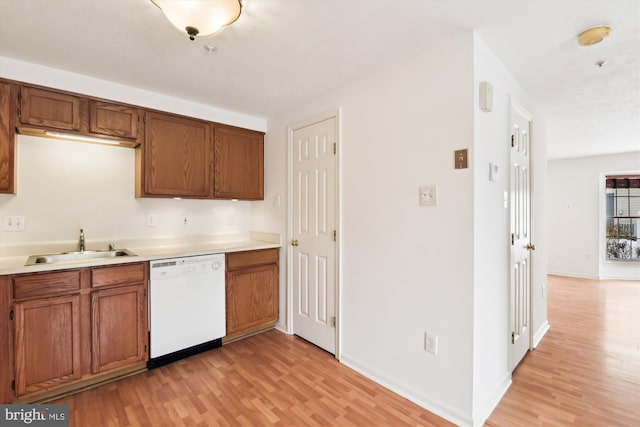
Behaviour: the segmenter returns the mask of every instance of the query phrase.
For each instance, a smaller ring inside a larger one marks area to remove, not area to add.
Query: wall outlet
[[[190,222],[190,218],[188,216],[184,216],[183,219],[183,224],[184,226],[188,226],[189,222]]]
[[[434,206],[438,204],[438,193],[436,185],[429,185],[427,186],[423,186],[419,187],[419,204],[422,206]]]
[[[434,355],[438,355],[438,336],[430,334],[427,332],[425,332],[424,337],[424,345],[425,351],[426,351]]]
[[[24,231],[25,225],[25,216],[4,216],[3,219],[3,231]]]

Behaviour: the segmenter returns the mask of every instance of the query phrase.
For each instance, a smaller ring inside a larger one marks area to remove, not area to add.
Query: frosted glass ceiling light
[[[609,26],[599,26],[597,27],[589,28],[578,35],[578,44],[582,46],[588,46],[593,45],[599,43],[609,36],[611,29]]]
[[[158,7],[159,7],[167,18],[178,30],[186,32],[191,40],[195,40],[195,36],[202,37],[209,37],[215,35],[225,27],[236,21],[240,17],[242,6],[240,0],[150,0]]]

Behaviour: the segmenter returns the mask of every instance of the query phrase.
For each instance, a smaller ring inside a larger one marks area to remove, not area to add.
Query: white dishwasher
[[[148,368],[154,368],[197,353],[221,346],[221,338],[226,334],[225,313],[225,254],[212,254],[171,259],[150,261],[149,313],[150,360],[146,363]]]

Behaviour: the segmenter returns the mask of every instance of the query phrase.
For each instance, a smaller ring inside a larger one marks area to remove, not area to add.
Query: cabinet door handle
[[[291,241],[291,245],[294,246],[298,246],[299,244],[298,240],[296,239],[294,239]]]

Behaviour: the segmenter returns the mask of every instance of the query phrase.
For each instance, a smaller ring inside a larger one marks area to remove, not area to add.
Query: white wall
[[[258,229],[286,234],[286,207],[276,208],[272,198],[277,194],[286,195],[287,126],[323,112],[340,108],[341,134],[339,150],[341,183],[342,222],[340,231],[341,297],[341,361],[431,410],[461,425],[471,425],[473,293],[473,170],[453,170],[453,150],[473,146],[473,35],[468,32],[440,40],[417,57],[396,63],[269,120],[265,202],[254,204],[253,223]],[[434,184],[439,187],[439,206],[419,207],[418,186]],[[424,351],[424,331],[439,335],[439,355],[434,356]],[[283,281],[281,289],[281,323],[285,322],[283,305],[286,292]]]
[[[510,113],[511,99],[515,100],[532,115],[532,200],[534,224],[532,241],[539,248],[531,254],[534,270],[532,279],[533,333],[546,327],[546,301],[541,288],[546,285],[546,266],[547,248],[543,207],[546,169],[546,124],[545,117],[508,71],[477,35],[474,49],[474,111],[475,139],[473,155],[474,181],[474,351],[474,363],[473,406],[474,422],[481,423],[488,417],[510,383],[511,374],[508,369],[509,335],[508,323],[509,285],[509,208],[504,207],[504,192],[510,189]],[[482,112],[479,107],[479,85],[483,80],[492,83],[494,90],[493,112]],[[498,164],[500,173],[497,181],[489,181],[489,162]]]
[[[251,225],[252,202],[239,202],[208,200],[134,199],[134,149],[23,136],[19,136],[17,143],[17,195],[0,195],[0,218],[10,215],[25,215],[25,232],[0,232],[0,256],[27,255],[21,251],[31,250],[41,242],[75,246],[81,226],[85,229],[88,248],[107,242],[138,238],[179,237],[203,234],[214,235],[245,233],[253,229]],[[0,77],[16,80],[161,110],[259,130],[266,130],[265,119],[194,103],[106,81],[8,58],[0,57]],[[157,223],[156,227],[146,227],[146,214],[154,214]],[[184,215],[189,217],[188,226],[183,225]]]
[[[611,173],[637,171],[640,165],[640,150],[639,152],[568,159],[549,160],[548,165],[549,176],[548,183],[548,191],[549,197],[548,210],[550,238],[549,273],[555,274],[596,279],[621,279],[640,280],[640,269],[637,264],[606,262],[603,243],[604,205],[604,185],[601,176]]]
[[[60,244],[63,249],[71,249],[77,243],[80,228],[84,228],[88,249],[105,249],[106,242],[112,242],[121,247],[121,242],[131,239],[169,237],[182,237],[201,234],[214,235],[245,233],[251,230],[251,202],[239,202],[208,200],[136,199],[134,195],[134,150],[118,147],[24,136],[19,136],[17,145],[18,153],[17,171],[18,195],[0,195],[0,217],[8,215],[25,215],[25,232],[1,232],[0,256],[27,255],[24,251],[42,244]],[[157,226],[146,227],[146,214],[154,214]],[[183,225],[184,216],[188,216],[188,226]]]
[[[130,104],[134,105],[187,116],[262,131],[266,131],[266,119],[215,107],[214,98],[209,106],[178,98],[172,97],[113,82],[14,59],[0,56],[0,77],[26,83],[30,83],[47,87]]]
[[[339,109],[341,128],[339,153],[341,185],[340,276],[341,361],[428,409],[462,426],[482,423],[511,381],[507,363],[508,347],[508,212],[502,205],[503,191],[509,188],[506,171],[499,182],[488,182],[488,161],[494,161],[508,169],[508,148],[499,141],[509,141],[509,101],[512,94],[534,114],[534,217],[538,226],[534,234],[540,245],[546,246],[543,202],[546,170],[546,134],[544,117],[485,45],[469,32],[437,40],[438,47],[426,47],[421,55],[392,65],[269,120],[265,202],[254,204],[253,221],[257,228],[287,234],[286,206],[276,207],[272,199],[287,192],[287,126],[323,112]],[[546,324],[546,305],[541,289],[546,283],[546,253],[543,248],[534,259],[534,293],[539,297],[534,308],[534,326],[541,330]],[[489,115],[477,112],[477,83],[489,79],[496,89],[495,112]],[[439,206],[419,207],[417,187],[430,184],[439,185]],[[454,170],[453,152],[462,148],[470,149],[470,169]],[[424,331],[439,335],[439,355],[434,357],[423,350]],[[281,326],[286,324],[286,281],[281,282]]]

